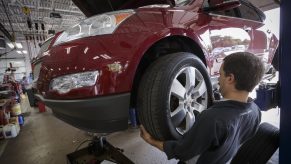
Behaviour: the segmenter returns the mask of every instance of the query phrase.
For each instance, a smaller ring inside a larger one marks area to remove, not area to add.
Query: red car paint
[[[134,80],[137,75],[137,69],[144,55],[156,44],[162,40],[178,37],[198,46],[204,55],[199,57],[206,65],[209,71],[210,76],[216,76],[222,61],[221,58],[234,52],[241,51],[247,51],[262,57],[269,65],[271,61],[278,45],[278,40],[268,29],[263,22],[253,21],[235,17],[226,16],[205,12],[202,9],[203,0],[198,0],[192,2],[187,5],[179,7],[145,7],[136,9],[134,14],[127,19],[111,34],[88,37],[75,40],[53,46],[47,51],[42,63],[41,72],[38,81],[38,89],[44,98],[56,100],[68,100],[81,99],[133,92],[133,86]],[[51,80],[59,76],[82,72],[98,70],[100,74],[94,86],[74,89],[64,94],[49,89]]]

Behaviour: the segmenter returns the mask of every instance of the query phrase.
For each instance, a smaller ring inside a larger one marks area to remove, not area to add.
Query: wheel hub
[[[203,110],[205,109],[205,103],[207,103],[207,90],[205,85],[205,81],[203,77],[200,72],[195,68],[190,66],[184,68],[178,72],[172,83],[169,99],[171,103],[171,101],[178,100],[177,105],[175,106],[171,106],[171,117],[173,124],[176,128],[177,131],[181,134],[183,134],[189,130],[192,126],[196,120],[195,116]],[[203,101],[199,102],[201,97],[205,97],[206,99],[203,98]],[[173,99],[170,97],[174,97]]]
[[[186,97],[184,101],[184,106],[186,110],[191,111],[189,110],[193,107],[192,104],[193,106],[193,101],[196,101],[190,96],[186,96]]]

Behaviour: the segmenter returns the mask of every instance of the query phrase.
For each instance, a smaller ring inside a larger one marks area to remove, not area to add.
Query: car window
[[[241,4],[239,7],[233,9],[222,11],[212,11],[211,13],[215,14],[228,16],[233,17],[237,17],[261,22],[265,19],[265,15],[258,9],[257,9],[248,2],[244,0],[240,0]],[[203,7],[209,7],[213,4],[215,4],[221,0],[204,0]],[[229,1],[231,0],[222,0],[225,2]]]
[[[191,1],[189,0],[175,0],[175,5],[177,6],[181,6],[185,5],[189,2]]]
[[[221,15],[229,16],[233,17],[237,17],[238,15],[237,16],[237,11],[233,10],[235,9],[229,9],[231,10],[219,11],[213,11],[210,13]],[[218,0],[204,0],[203,7],[211,7],[212,5],[217,3],[216,1]],[[231,1],[229,0],[224,0],[224,2]]]
[[[262,21],[260,17],[257,12],[253,7],[243,3],[238,8],[240,15],[240,17],[246,19],[257,21],[261,21],[260,22]]]

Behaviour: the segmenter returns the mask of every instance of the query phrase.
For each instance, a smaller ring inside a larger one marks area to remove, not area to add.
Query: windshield
[[[175,0],[175,6],[183,6],[189,3],[191,0]]]
[[[47,51],[48,48],[53,38],[52,36],[51,38],[50,38],[41,45],[40,50],[38,54],[41,55],[46,51]]]

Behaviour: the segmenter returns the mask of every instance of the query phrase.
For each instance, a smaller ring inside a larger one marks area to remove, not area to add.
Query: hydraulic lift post
[[[134,162],[133,162],[123,154],[123,150],[113,146],[107,141],[106,140],[104,136],[94,136],[92,141],[91,141],[87,147],[81,149],[67,155],[67,163],[72,164],[98,164],[106,161],[110,161],[111,163],[124,164],[134,164]]]
[[[291,41],[291,33],[290,29],[291,25],[291,20],[289,17],[291,14],[290,10],[291,8],[291,0],[281,0],[280,15],[280,42],[279,65],[279,70],[280,94],[280,106],[281,110],[280,111],[280,137],[279,164],[291,164],[290,148],[291,150],[291,125],[290,121],[291,115],[291,106],[290,102],[291,98],[291,63],[290,65],[291,59],[291,51],[290,47]]]

